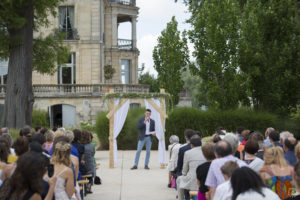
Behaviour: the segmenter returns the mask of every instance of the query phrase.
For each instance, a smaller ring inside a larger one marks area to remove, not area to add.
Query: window
[[[7,83],[8,66],[8,64],[9,60],[7,59],[3,59],[1,60],[0,58],[0,84],[2,85]]]
[[[72,6],[62,6],[60,7],[59,8],[59,30],[64,33],[66,34],[66,38],[67,40],[71,40],[76,39],[76,33],[74,27],[74,7]]]
[[[59,66],[58,75],[58,83],[61,84],[74,84],[76,83],[75,79],[76,71],[75,69],[76,65],[76,54],[74,53],[73,52],[70,56],[68,63],[62,64],[64,65]]]
[[[121,60],[121,80],[122,84],[130,84],[130,60]]]

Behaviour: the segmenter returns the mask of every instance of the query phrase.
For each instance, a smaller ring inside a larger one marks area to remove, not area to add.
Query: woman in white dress
[[[170,156],[170,158],[168,166],[169,176],[168,183],[168,187],[171,187],[171,184],[172,172],[176,169],[177,165],[178,155],[179,149],[181,145],[179,142],[179,140],[178,136],[174,135],[171,135],[169,139],[170,145],[168,147],[169,152]]]
[[[66,142],[62,141],[60,141],[55,144],[54,149],[52,156],[51,161],[54,166],[54,173],[57,177],[57,180],[55,188],[55,199],[58,200],[70,200],[73,195],[75,191],[74,186],[74,178],[72,169],[70,168],[71,164],[70,156],[71,148],[70,144]]]

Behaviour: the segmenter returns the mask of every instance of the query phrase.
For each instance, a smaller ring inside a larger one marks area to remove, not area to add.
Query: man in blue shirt
[[[284,140],[283,147],[283,148],[285,152],[284,157],[289,164],[293,166],[296,164],[297,160],[295,154],[294,149],[297,144],[297,140],[293,137],[288,137],[288,138]]]

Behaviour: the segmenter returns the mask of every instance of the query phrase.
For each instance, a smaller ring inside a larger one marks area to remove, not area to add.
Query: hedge
[[[49,121],[50,122],[48,113],[47,112],[47,111],[36,109],[34,109],[32,113],[32,127],[35,128],[36,126],[40,126],[48,128],[49,127],[50,127]]]
[[[273,127],[279,131],[287,130],[292,132],[299,140],[300,134],[300,129],[297,125],[298,121],[290,119],[283,119],[273,114],[245,109],[241,109],[222,111],[212,110],[204,111],[196,108],[184,107],[173,109],[169,114],[166,123],[166,138],[169,138],[172,134],[179,136],[181,142],[184,142],[184,136],[183,134],[185,129],[190,128],[196,130],[200,130],[203,136],[203,137],[210,136],[215,132],[216,127],[221,126],[228,132],[234,132],[238,126],[242,126],[250,130],[257,130],[264,134],[267,127]]]
[[[227,132],[235,132],[237,126],[242,126],[251,130],[257,130],[264,134],[266,127],[273,127],[279,131],[287,130],[292,132],[298,140],[300,137],[300,129],[298,126],[299,121],[288,119],[283,119],[273,114],[245,109],[241,109],[222,111],[211,110],[205,111],[196,108],[184,107],[182,108],[175,108],[169,113],[166,123],[166,130],[165,137],[167,146],[169,137],[173,134],[179,136],[181,143],[185,142],[183,133],[185,129],[190,128],[196,130],[200,130],[203,136],[204,137],[211,136],[215,131],[216,127],[220,126],[224,127]],[[143,108],[137,108],[133,109],[130,109],[123,128],[117,139],[118,147],[119,150],[133,150],[137,149],[138,133],[137,125],[139,117],[143,117],[145,109]],[[107,111],[99,114],[96,122],[95,129],[101,144],[101,149],[109,149],[109,143],[108,139],[109,133],[109,121],[106,117]],[[157,140],[155,137],[152,144],[152,149],[157,149]]]

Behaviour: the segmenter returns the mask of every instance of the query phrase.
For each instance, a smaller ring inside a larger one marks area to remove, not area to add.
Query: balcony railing
[[[52,84],[39,84],[37,85],[33,85],[33,91],[35,97],[53,97],[51,98],[58,97],[91,97],[89,96],[101,97],[108,93],[112,90],[116,93],[149,93],[149,85],[131,84],[56,84],[58,85]],[[0,85],[0,98],[4,97],[6,93],[6,85]]]
[[[118,4],[130,6],[136,6],[136,0],[108,0],[108,3],[113,4]]]
[[[72,28],[68,29],[70,28],[64,29],[65,28],[60,28],[59,30],[60,32],[65,33],[65,40],[80,40],[80,38],[78,34],[77,29],[73,28],[72,30]]]
[[[132,48],[132,40],[124,39],[118,39],[118,48],[120,49],[131,50]]]

